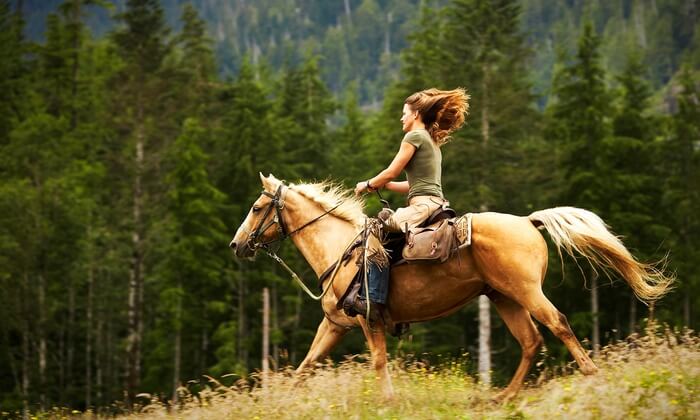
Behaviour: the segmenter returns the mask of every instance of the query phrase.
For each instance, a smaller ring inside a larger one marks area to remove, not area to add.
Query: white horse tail
[[[659,299],[673,288],[674,276],[668,276],[663,273],[665,265],[665,257],[661,262],[661,268],[657,268],[657,264],[647,264],[639,262],[626,248],[618,237],[614,235],[608,230],[608,226],[594,213],[583,209],[571,207],[557,207],[549,209],[537,211],[529,215],[528,219],[537,227],[546,229],[557,246],[560,256],[562,247],[572,257],[575,251],[582,255],[594,266],[601,266],[604,270],[614,271],[625,279],[637,297],[643,302],[647,304]]]

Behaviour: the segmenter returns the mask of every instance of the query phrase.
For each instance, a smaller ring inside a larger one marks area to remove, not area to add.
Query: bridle
[[[319,300],[323,298],[328,291],[332,287],[334,279],[343,261],[343,256],[354,244],[357,239],[362,233],[361,232],[353,239],[332,268],[332,273],[330,276],[328,284],[320,295],[314,295],[296,273],[276,254],[271,245],[275,243],[280,243],[295,234],[329,214],[340,206],[343,202],[341,201],[336,205],[323,213],[290,232],[284,222],[282,215],[285,206],[285,202],[282,196],[283,194],[284,183],[280,183],[274,195],[266,190],[262,190],[262,194],[271,198],[271,201],[266,205],[264,214],[256,227],[249,237],[246,243],[247,247],[254,252],[261,249],[270,257],[276,261],[291,274],[292,278],[297,281],[304,291],[314,300]],[[278,236],[275,238],[266,242],[257,242],[257,238],[263,234],[271,227],[276,224]],[[273,210],[276,212],[269,222],[265,221]]]
[[[287,231],[281,213],[284,208],[284,201],[281,196],[284,185],[281,182],[274,195],[263,189],[262,194],[271,198],[271,200],[265,208],[265,212],[257,226],[249,236],[246,245],[251,251],[255,251],[260,248],[265,250],[269,249],[270,245],[276,242],[280,242],[289,236],[285,232]],[[266,242],[257,242],[256,239],[267,231],[273,224],[277,224],[278,237]],[[276,214],[266,225],[265,222],[273,208]]]
[[[271,250],[270,245],[277,242],[281,242],[295,234],[329,214],[341,205],[342,201],[330,209],[313,219],[305,223],[289,233],[282,217],[282,211],[285,205],[284,199],[282,197],[282,192],[284,187],[288,187],[281,182],[274,194],[264,190],[260,194],[270,197],[271,201],[266,205],[264,214],[257,226],[249,236],[246,246],[253,251],[260,249],[267,251]],[[264,242],[256,242],[257,238],[266,232],[269,228],[276,224],[278,236],[270,241]],[[275,214],[269,222],[265,225],[265,221],[274,208]]]

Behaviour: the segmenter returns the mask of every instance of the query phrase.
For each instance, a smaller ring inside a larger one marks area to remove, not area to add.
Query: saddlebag
[[[406,233],[406,243],[402,252],[402,257],[408,261],[438,262],[442,263],[450,257],[455,248],[455,232],[454,227],[450,220],[443,220],[437,225],[426,227],[417,227],[408,229]]]

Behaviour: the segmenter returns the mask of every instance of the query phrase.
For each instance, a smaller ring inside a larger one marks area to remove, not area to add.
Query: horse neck
[[[357,233],[356,228],[349,222],[329,214],[322,217],[291,236],[292,240],[318,277],[338,259]],[[285,206],[288,211],[285,223],[291,232],[324,213],[318,204],[298,194],[289,194]]]

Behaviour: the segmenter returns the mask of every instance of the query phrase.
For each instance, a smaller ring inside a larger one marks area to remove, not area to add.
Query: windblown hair
[[[462,126],[469,111],[469,105],[468,101],[470,97],[463,88],[445,91],[432,88],[411,94],[404,102],[414,111],[417,111],[419,114],[433,140],[439,145],[447,143],[450,139],[449,135]]]

